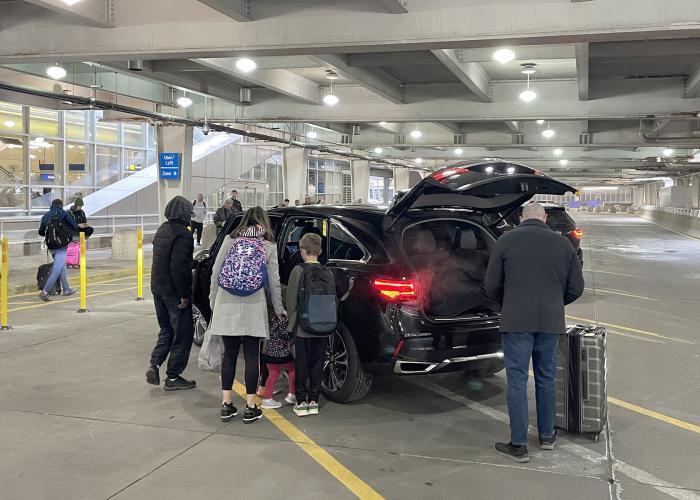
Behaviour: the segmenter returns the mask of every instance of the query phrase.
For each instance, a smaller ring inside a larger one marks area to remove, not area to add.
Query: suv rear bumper
[[[462,370],[484,370],[488,367],[497,368],[499,364],[503,366],[503,352],[499,352],[462,357],[449,358],[437,363],[400,359],[395,360],[393,372],[400,375],[437,373]]]

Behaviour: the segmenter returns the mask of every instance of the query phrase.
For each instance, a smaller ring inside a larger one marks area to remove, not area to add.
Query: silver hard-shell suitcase
[[[572,433],[589,434],[597,441],[607,421],[606,360],[606,328],[593,326],[575,325],[567,328],[567,333],[560,338],[555,379],[556,395],[556,405],[555,426]]]

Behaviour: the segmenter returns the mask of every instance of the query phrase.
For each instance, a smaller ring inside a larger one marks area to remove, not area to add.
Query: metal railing
[[[700,209],[674,208],[676,207],[661,207],[650,205],[643,205],[641,209],[656,211],[660,211],[677,215],[682,215],[692,217],[696,217],[700,218]]]
[[[137,215],[92,216],[88,218],[88,224],[95,229],[90,239],[107,237],[111,237],[121,229],[142,229],[144,234],[154,234],[160,224],[159,214],[144,214]],[[20,216],[0,218],[0,234],[8,238],[8,245],[17,245],[29,243],[43,243],[43,238],[38,235],[38,230],[42,216]]]

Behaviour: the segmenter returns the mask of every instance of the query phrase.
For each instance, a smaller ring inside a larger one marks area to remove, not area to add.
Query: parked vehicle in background
[[[300,262],[299,239],[310,231],[323,237],[323,250],[319,259],[334,273],[339,301],[339,326],[329,340],[322,386],[325,397],[337,402],[351,402],[366,396],[375,373],[411,375],[458,371],[487,376],[504,368],[499,327],[499,314],[482,286],[490,252],[504,222],[503,213],[509,214],[537,194],[562,195],[573,188],[526,166],[499,161],[462,162],[428,176],[412,189],[397,196],[391,206],[307,206],[276,208],[268,212],[277,237],[281,282],[286,285],[292,269]],[[208,295],[212,264],[224,238],[236,225],[240,215],[229,219],[213,246],[195,256],[194,281],[195,331],[204,331],[211,314]]]

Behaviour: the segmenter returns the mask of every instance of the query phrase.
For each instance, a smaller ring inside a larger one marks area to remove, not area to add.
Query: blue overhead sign
[[[159,178],[166,180],[180,180],[180,161],[181,155],[178,153],[159,153]]]

